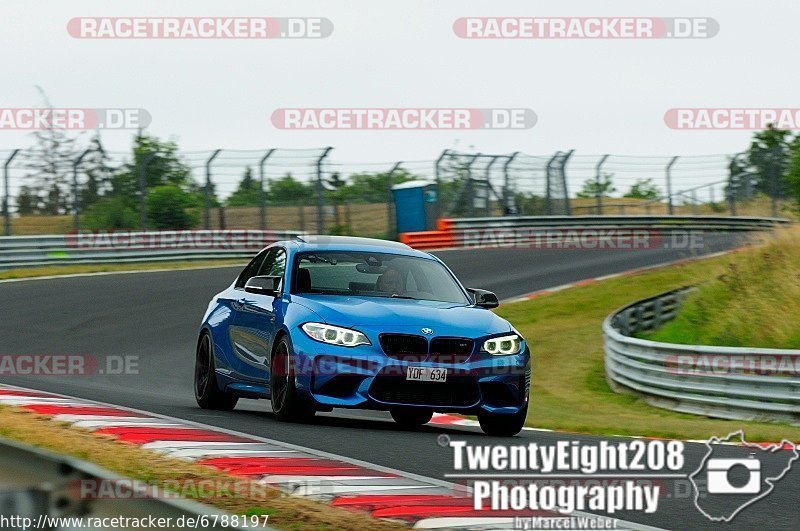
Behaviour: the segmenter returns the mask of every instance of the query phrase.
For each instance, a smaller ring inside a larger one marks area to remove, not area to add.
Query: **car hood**
[[[436,335],[455,335],[471,337],[509,332],[512,328],[508,322],[487,309],[444,302],[369,297],[314,295],[293,295],[293,302],[301,304],[316,313],[328,324],[350,327],[365,327],[411,333],[411,328],[431,328]]]

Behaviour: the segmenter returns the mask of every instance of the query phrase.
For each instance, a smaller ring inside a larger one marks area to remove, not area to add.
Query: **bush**
[[[127,229],[135,228],[139,225],[140,219],[140,214],[130,207],[122,197],[108,197],[100,199],[89,207],[83,217],[83,224],[87,229],[98,230]]]
[[[196,206],[196,199],[189,193],[174,185],[165,185],[155,187],[149,191],[147,199],[148,223],[151,227],[159,229],[180,229],[191,228],[197,225],[199,218],[198,214],[190,209]]]

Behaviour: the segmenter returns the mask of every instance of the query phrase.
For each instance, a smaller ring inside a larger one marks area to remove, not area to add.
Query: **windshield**
[[[342,252],[325,251],[299,254],[295,262],[294,293],[303,293],[413,299],[465,304],[469,301],[453,277],[443,265],[431,259],[379,253],[340,251]]]

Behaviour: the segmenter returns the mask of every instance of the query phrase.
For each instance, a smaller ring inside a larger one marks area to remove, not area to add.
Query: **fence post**
[[[138,182],[139,188],[140,218],[140,227],[142,231],[146,231],[147,227],[146,199],[147,197],[146,174],[146,169],[157,154],[159,152],[155,151],[148,154],[141,162],[139,168],[139,178]]]
[[[564,156],[561,167],[561,174],[564,190],[565,212],[567,216],[572,216],[571,207],[571,201],[569,196],[568,187],[568,182],[566,173],[566,169],[567,165],[573,154],[575,150],[571,148]]]
[[[601,173],[601,169],[604,164],[609,157],[609,154],[604,154],[596,166],[596,207],[598,215],[602,215],[603,208],[602,203],[602,193],[600,189]]]
[[[484,213],[487,216],[491,216],[491,203],[489,199],[489,193],[490,191],[494,194],[496,198],[502,200],[496,193],[490,181],[490,176],[491,168],[494,164],[500,157],[499,155],[493,155],[489,163],[486,167],[484,176],[486,181],[486,205]]]
[[[666,188],[668,199],[668,214],[673,216],[674,212],[672,192],[672,185],[671,170],[672,168],[679,158],[678,156],[674,156],[667,165],[666,170]]]
[[[85,156],[89,154],[92,150],[86,149],[73,163],[72,187],[73,189],[73,224],[76,232],[80,230],[80,211],[81,205],[78,184],[78,168]]]
[[[216,157],[218,156],[222,149],[216,149],[209,158],[206,163],[206,180],[204,194],[204,229],[210,229],[210,204],[211,182],[211,164]]]
[[[519,152],[514,152],[507,159],[504,165],[503,170],[504,174],[503,199],[503,215],[507,215],[510,214],[510,204],[509,198],[510,189],[509,168],[512,163],[519,154]]]
[[[388,239],[396,239],[397,234],[394,211],[394,201],[392,191],[394,174],[395,174],[402,164],[402,162],[397,162],[390,171],[387,176],[387,235]],[[349,203],[347,216],[349,217]]]
[[[7,237],[11,235],[11,224],[10,201],[9,167],[11,163],[20,151],[19,149],[15,149],[6,160],[4,166],[4,195],[3,204],[4,226],[4,233]]]
[[[266,162],[276,149],[274,148],[267,151],[260,161],[259,164],[259,180],[260,184],[259,195],[259,205],[260,209],[259,213],[260,221],[260,230],[266,230],[266,200],[264,184],[265,178],[264,167]]]
[[[558,150],[549,160],[546,166],[545,176],[546,180],[545,184],[546,188],[545,202],[547,215],[552,215],[551,192],[551,170],[553,165],[557,158],[561,156],[562,152]]]
[[[332,147],[327,147],[323,152],[317,161],[316,165],[317,173],[316,192],[317,214],[317,220],[316,229],[318,234],[324,234],[325,230],[324,215],[324,191],[322,179],[322,163],[332,149]]]
[[[469,212],[471,217],[475,217],[475,210],[474,191],[472,173],[472,165],[478,158],[482,156],[480,152],[472,156],[466,168],[467,172],[467,179],[466,188],[470,202],[469,207]]]

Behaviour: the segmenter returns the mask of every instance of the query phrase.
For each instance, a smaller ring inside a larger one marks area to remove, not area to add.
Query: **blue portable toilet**
[[[394,201],[396,221],[396,229],[398,233],[423,231],[435,229],[438,216],[438,192],[436,183],[422,180],[414,180],[392,186],[392,190]]]

